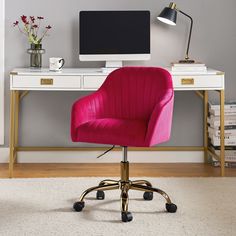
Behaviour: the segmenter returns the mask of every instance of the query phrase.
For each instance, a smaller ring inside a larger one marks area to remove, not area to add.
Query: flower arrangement
[[[24,15],[20,16],[22,25],[20,28],[20,23],[17,19],[13,24],[14,27],[18,27],[19,31],[23,34],[28,38],[29,43],[37,45],[41,44],[42,41],[45,36],[48,36],[48,32],[52,27],[49,25],[46,26],[41,34],[40,34],[39,30],[40,32],[41,21],[45,18],[41,16],[36,17],[32,16],[30,16],[28,17]]]

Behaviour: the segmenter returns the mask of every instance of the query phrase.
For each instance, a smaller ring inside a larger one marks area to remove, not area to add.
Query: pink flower
[[[30,16],[30,19],[33,24],[35,21],[35,17],[34,16]]]
[[[41,26],[42,20],[45,18],[42,16],[29,16],[21,15],[20,18],[21,19],[14,22],[13,23],[13,27],[17,26],[18,30],[24,35],[28,38],[28,42],[32,43],[33,44],[40,44],[46,35],[47,36],[48,36],[47,32],[52,28],[50,25],[46,25],[46,27],[44,26],[41,30]]]
[[[18,25],[19,23],[19,21],[15,21],[13,24],[14,27]]]
[[[22,14],[21,19],[23,23],[27,24],[28,20],[27,22],[27,16],[23,15]]]

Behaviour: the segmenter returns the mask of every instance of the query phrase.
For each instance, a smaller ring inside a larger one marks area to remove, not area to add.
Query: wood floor
[[[120,174],[120,168],[119,164],[86,164],[79,164],[16,164],[14,171],[14,178],[28,178],[61,177],[75,177],[102,176],[106,177],[119,176]],[[174,164],[158,163],[138,163],[134,164],[130,164],[130,177],[139,177],[143,176],[150,177],[209,177],[213,176],[218,177],[220,176],[220,169],[212,167],[208,164],[175,163]],[[8,178],[8,164],[0,164],[0,178]],[[226,172],[226,176],[229,177],[236,176],[236,168],[228,169],[227,167]]]

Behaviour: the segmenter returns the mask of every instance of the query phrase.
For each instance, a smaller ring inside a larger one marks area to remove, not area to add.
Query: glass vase
[[[27,51],[30,55],[30,67],[33,68],[41,68],[42,66],[42,54],[46,53],[45,52],[44,48],[43,50],[42,48],[42,44],[31,44],[31,46]]]

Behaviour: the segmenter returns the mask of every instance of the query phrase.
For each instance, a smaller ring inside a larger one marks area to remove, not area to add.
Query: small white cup
[[[62,58],[57,57],[53,57],[49,59],[49,70],[52,71],[60,71],[64,64],[65,64],[65,60]]]

